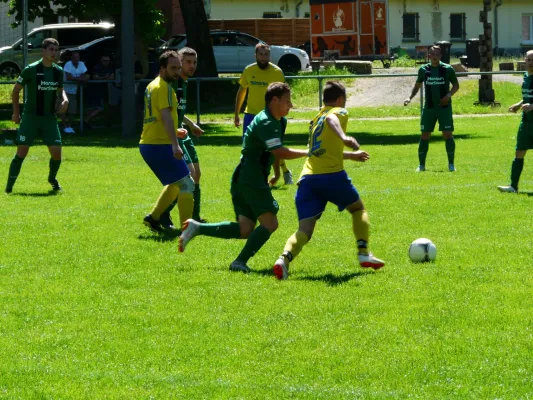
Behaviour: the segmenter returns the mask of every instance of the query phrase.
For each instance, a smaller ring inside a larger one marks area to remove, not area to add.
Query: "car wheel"
[[[15,78],[19,75],[20,71],[18,67],[16,65],[12,64],[5,64],[0,67],[0,76],[8,78]]]
[[[300,61],[296,56],[292,55],[286,55],[282,57],[278,63],[279,68],[281,68],[284,73],[293,73],[298,71],[301,69],[301,65]]]

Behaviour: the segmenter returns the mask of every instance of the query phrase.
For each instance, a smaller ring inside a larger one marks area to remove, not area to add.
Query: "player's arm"
[[[452,84],[452,89],[441,99],[440,104],[442,106],[447,106],[451,98],[459,89],[459,83],[456,77],[455,72],[452,68],[450,71],[450,81]]]
[[[201,136],[204,132],[200,127],[186,116],[184,116],[183,119],[184,123],[188,126],[192,133],[194,135],[197,137]]]
[[[334,132],[344,144],[345,146],[353,149],[354,150],[359,150],[360,146],[356,139],[352,137],[346,135],[341,125],[339,118],[335,114],[331,114],[326,117],[326,122],[332,132]]]
[[[20,109],[19,105],[20,97],[20,93],[24,86],[17,82],[14,87],[12,93],[12,102],[13,108],[12,121],[16,123],[20,123]]]
[[[236,97],[235,109],[234,116],[234,121],[235,127],[239,127],[240,125],[240,120],[239,115],[246,95],[247,89],[241,85],[238,90]]]
[[[57,89],[56,95],[61,99],[61,103],[60,107],[56,111],[57,113],[62,114],[66,112],[68,108],[69,102],[68,97],[62,86]]]
[[[358,151],[346,152],[343,152],[343,159],[348,160],[363,162],[367,161],[370,157],[368,153],[364,151],[360,150]]]
[[[305,157],[309,154],[308,153],[307,150],[303,150],[287,148],[287,147],[282,146],[275,149],[271,150],[271,153],[275,155],[277,159],[283,159],[287,160],[300,158]]]
[[[166,133],[171,142],[174,156],[175,158],[180,159],[183,157],[183,152],[177,141],[176,132],[173,119],[171,114],[173,109],[169,108],[164,108],[160,110],[161,116]]]
[[[522,100],[517,103],[514,104],[509,107],[509,111],[515,113],[520,109],[523,103],[523,100]]]
[[[276,157],[273,164],[274,176],[269,180],[269,184],[272,186],[276,184],[279,179],[281,175],[280,166],[280,159],[277,157]]]
[[[418,82],[418,80],[413,87],[410,95],[404,102],[404,106],[408,105],[411,101],[416,95],[420,89],[422,85],[422,82]]]

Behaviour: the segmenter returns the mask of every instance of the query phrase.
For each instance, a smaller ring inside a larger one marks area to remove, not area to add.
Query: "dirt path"
[[[400,105],[409,95],[417,77],[402,77],[378,78],[366,78],[356,79],[355,83],[348,89],[348,98],[346,107],[374,106],[391,105]],[[396,74],[415,73],[414,68],[392,68],[388,69],[374,69],[373,75],[386,74]],[[493,75],[494,81],[505,81],[520,84],[523,79],[521,75]],[[465,77],[459,77],[460,81],[465,79],[474,80],[479,79],[479,75],[472,75]],[[419,101],[419,93],[413,100],[413,104]]]

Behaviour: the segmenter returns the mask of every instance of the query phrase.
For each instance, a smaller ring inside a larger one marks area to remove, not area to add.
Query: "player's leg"
[[[21,168],[26,156],[27,156],[30,147],[33,143],[41,122],[38,117],[33,117],[26,115],[23,116],[17,133],[15,142],[17,145],[17,150],[15,155],[10,164],[7,183],[5,190],[6,193],[11,193],[14,185],[20,173]]]
[[[447,107],[439,110],[438,120],[439,124],[439,129],[442,133],[445,140],[445,148],[447,153],[449,172],[455,172],[454,160],[455,152],[455,147],[456,147],[453,135],[454,128],[452,111],[451,107]]]
[[[193,214],[192,218],[199,222],[207,222],[200,217],[201,196],[200,181],[201,176],[201,172],[198,155],[192,139],[184,141],[184,145],[190,158],[192,166],[192,170],[190,164],[189,167],[191,170],[191,174],[193,178],[195,183],[194,194],[194,205]]]
[[[51,185],[53,191],[60,191],[61,187],[56,177],[60,167],[62,159],[62,147],[56,145],[52,146],[47,146],[51,157],[49,161],[49,170],[48,181]]]
[[[525,156],[528,150],[533,148],[533,123],[524,123],[523,120],[520,124],[517,136],[515,159],[513,160],[511,170],[511,182],[509,186],[498,186],[498,189],[503,192],[517,192],[520,178],[523,169]]]
[[[284,183],[287,185],[294,184],[292,173],[288,168],[284,159],[280,159],[279,165],[283,173]]]
[[[288,278],[289,265],[301,251],[311,238],[314,231],[317,220],[317,217],[311,217],[299,221],[299,225],[298,229],[286,242],[283,252],[273,266],[273,272],[277,279],[283,280]]]
[[[50,183],[53,191],[60,191],[61,187],[56,177],[60,167],[62,159],[62,141],[57,119],[53,116],[51,117],[42,117],[41,129],[43,141],[48,147],[48,150],[50,154],[48,182]]]
[[[437,117],[434,110],[430,109],[424,108],[422,112],[421,119],[421,137],[419,143],[418,150],[419,166],[416,171],[419,172],[425,171],[426,159],[429,148],[429,143],[430,137],[433,131],[437,121]]]
[[[18,145],[16,153],[10,164],[8,175],[8,178],[5,190],[5,193],[11,193],[14,185],[20,173],[21,168],[24,161],[29,151],[29,146],[25,145]]]
[[[244,113],[243,124],[243,138],[249,125],[253,120],[255,118],[255,114]]]

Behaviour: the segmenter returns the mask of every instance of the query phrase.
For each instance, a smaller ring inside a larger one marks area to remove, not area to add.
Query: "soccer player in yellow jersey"
[[[265,95],[268,87],[271,83],[280,82],[285,82],[283,71],[278,67],[270,62],[270,47],[264,43],[258,43],[255,49],[256,63],[248,65],[244,70],[239,81],[240,86],[236,98],[234,123],[237,128],[241,125],[240,118],[240,112],[247,93],[248,92],[247,102],[243,122],[243,139],[249,125],[257,114],[264,110],[265,106]],[[271,179],[270,183],[275,184],[279,178],[280,174],[280,166],[283,171],[283,175],[285,184],[293,184],[292,172],[287,168],[284,160],[276,160],[274,167],[275,176]]]
[[[358,193],[344,169],[343,159],[365,162],[370,157],[365,151],[343,151],[345,146],[356,150],[360,147],[356,139],[345,135],[348,119],[348,114],[345,108],[346,98],[345,87],[338,81],[328,81],[323,92],[323,101],[325,105],[311,122],[308,149],[308,156],[299,180],[299,185],[296,196],[296,205],[299,221],[299,228],[288,240],[282,254],[275,263],[273,269],[275,275],[279,280],[288,278],[289,263],[299,254],[303,247],[311,238],[317,221],[321,216],[328,202],[335,204],[341,212],[345,209],[351,214],[353,231],[357,241],[359,263],[360,267],[378,269],[384,266],[384,261],[373,256],[368,250],[369,230],[369,222],[368,215]]]
[[[144,218],[144,224],[149,227],[152,231],[161,233],[166,232],[160,221],[161,215],[177,197],[181,223],[192,217],[194,182],[191,177],[189,170],[183,158],[183,151],[178,143],[177,134],[184,135],[183,129],[178,130],[177,98],[175,92],[170,84],[179,78],[181,69],[181,56],[174,51],[166,51],[159,57],[160,74],[147,87],[145,91],[145,103],[143,127],[140,143],[140,150],[142,157],[163,185],[163,189],[151,213]]]

